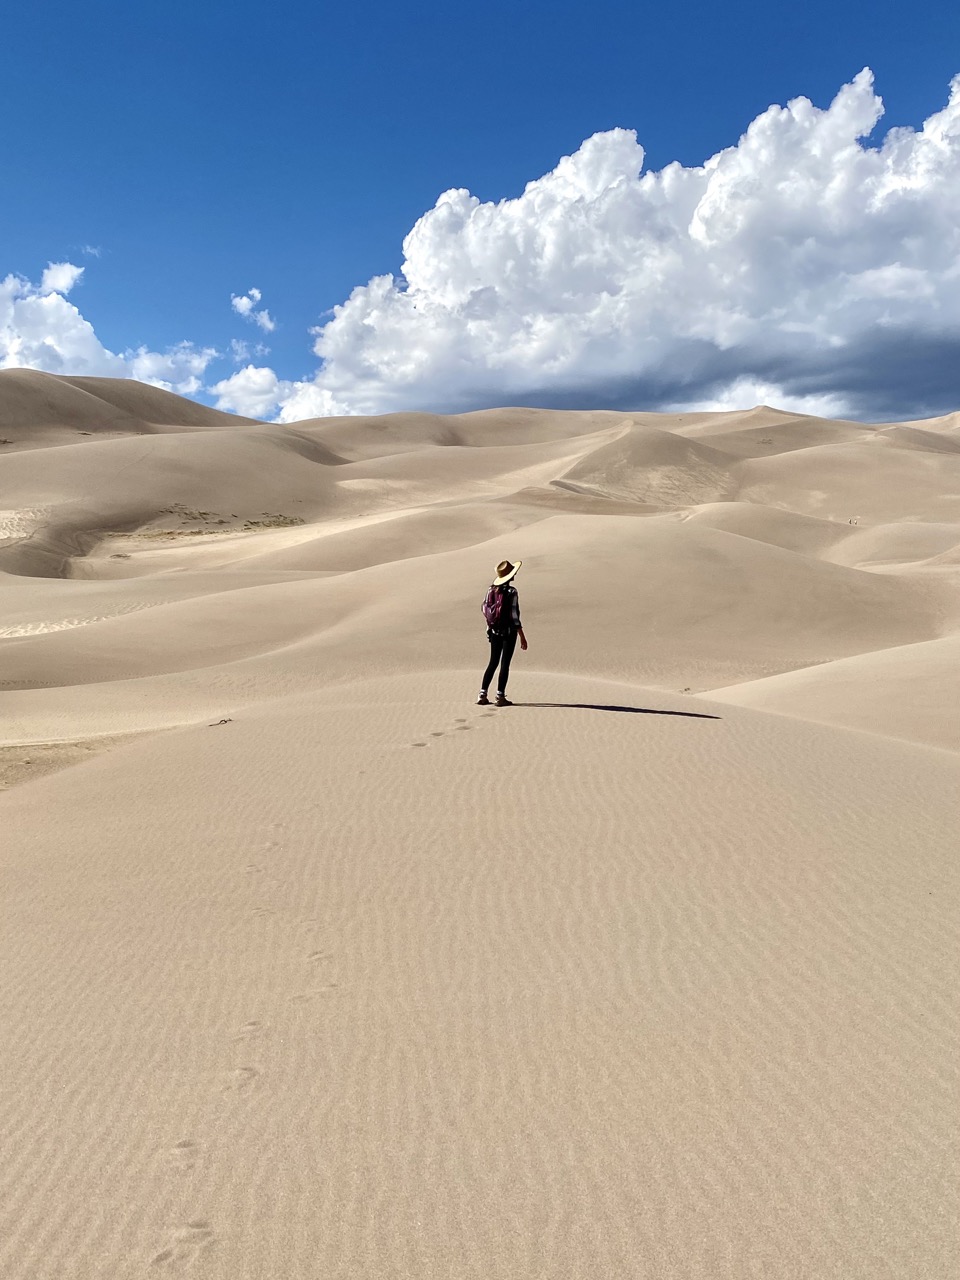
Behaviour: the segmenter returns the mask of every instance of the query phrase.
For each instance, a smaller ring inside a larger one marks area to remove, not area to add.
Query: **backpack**
[[[496,631],[505,629],[509,625],[510,607],[508,592],[503,588],[499,588],[491,585],[487,592],[482,605],[482,612],[490,630]]]

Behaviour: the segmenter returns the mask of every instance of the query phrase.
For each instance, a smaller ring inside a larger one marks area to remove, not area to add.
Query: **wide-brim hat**
[[[493,583],[494,586],[502,586],[511,580],[522,565],[522,561],[518,561],[514,564],[508,560],[504,560],[499,563],[496,570],[497,575]]]

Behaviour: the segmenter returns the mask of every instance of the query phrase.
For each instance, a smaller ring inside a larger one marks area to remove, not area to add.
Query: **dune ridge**
[[[594,1276],[690,1278],[955,1277],[960,1261],[956,1103],[960,758],[960,416],[883,426],[822,420],[773,409],[688,415],[512,409],[266,424],[238,419],[138,384],[0,370],[0,828],[3,832],[1,1121],[8,1156],[0,1170],[0,1274],[19,1280],[82,1280],[190,1274],[214,1280]],[[531,649],[515,661],[509,709],[473,705],[486,647],[479,604],[494,565],[505,556],[524,559],[518,582]]]

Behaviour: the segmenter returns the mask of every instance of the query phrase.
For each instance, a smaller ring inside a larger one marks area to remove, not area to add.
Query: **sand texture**
[[[10,1280],[122,1280],[181,1275],[206,1280],[606,1280],[947,1280],[960,1274],[960,912],[960,417],[874,427],[773,411],[673,416],[522,409],[268,425],[235,419],[136,383],[0,371],[0,1002],[0,1276]],[[523,557],[519,586],[530,650],[515,659],[509,709],[473,705],[487,650],[479,604],[496,562]]]

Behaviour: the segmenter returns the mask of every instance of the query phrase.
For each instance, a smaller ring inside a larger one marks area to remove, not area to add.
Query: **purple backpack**
[[[506,589],[491,585],[487,592],[482,605],[482,612],[489,628],[495,631],[503,628],[509,616],[509,599]]]

